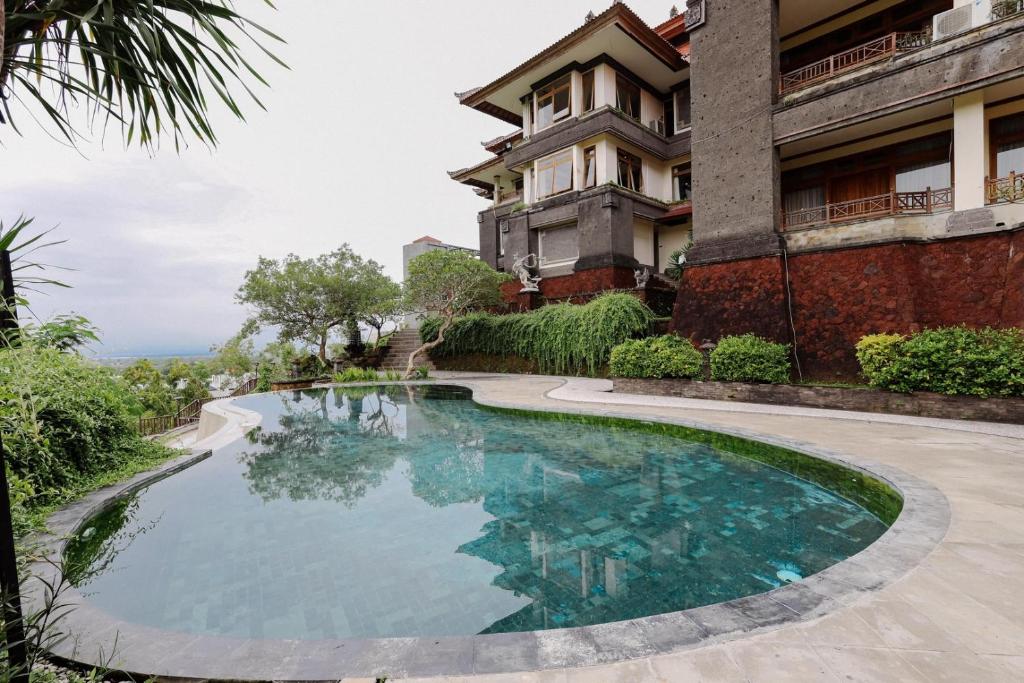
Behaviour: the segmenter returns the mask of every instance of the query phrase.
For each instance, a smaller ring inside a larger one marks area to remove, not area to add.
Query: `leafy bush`
[[[123,380],[110,371],[93,365],[76,355],[28,345],[18,349],[0,350],[0,429],[3,433],[16,500],[28,509],[53,504],[93,485],[151,467],[173,452],[141,438],[137,432],[137,416],[143,410]],[[24,509],[15,512],[23,520]]]
[[[610,373],[614,376],[633,378],[653,378],[676,377],[695,379],[701,377],[703,370],[703,359],[700,353],[689,341],[674,335],[666,335],[644,339],[627,341],[612,349],[609,362]]]
[[[898,355],[900,346],[904,340],[904,336],[896,334],[876,334],[862,337],[856,346],[856,355],[864,375],[873,386],[876,381]]]
[[[751,334],[723,337],[710,355],[711,375],[712,379],[719,381],[759,382],[768,383],[787,383],[790,378],[790,358],[789,345],[772,342]]]
[[[476,313],[458,318],[445,334],[444,342],[433,351],[436,355],[448,357],[477,353],[498,356],[517,356],[537,362],[541,372],[560,374],[596,374],[608,361],[612,349],[626,340],[646,335],[654,316],[648,307],[630,294],[613,293],[603,295],[584,305],[554,304],[526,313],[503,315]],[[441,322],[436,318],[427,318],[419,329],[425,343],[436,339]]]
[[[878,351],[877,335],[866,337],[858,344],[858,355],[864,374],[873,386],[899,392],[929,391],[951,395],[992,396],[1024,396],[1024,330],[1015,328],[975,330],[962,326],[923,331],[892,343],[884,355]]]
[[[378,373],[375,369],[365,368],[350,367],[334,375],[333,380],[336,383],[372,382],[381,381],[401,381],[401,374],[393,370],[388,370],[383,373]]]

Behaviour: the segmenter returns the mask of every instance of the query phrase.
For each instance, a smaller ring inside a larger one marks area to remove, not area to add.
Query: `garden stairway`
[[[422,345],[418,329],[404,329],[392,334],[388,340],[388,350],[382,361],[381,369],[404,371],[407,365],[409,354]],[[415,367],[425,366],[432,371],[437,369],[426,354],[422,354],[416,358]]]

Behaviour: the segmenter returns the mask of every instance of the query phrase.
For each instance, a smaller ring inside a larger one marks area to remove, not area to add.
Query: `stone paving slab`
[[[780,406],[769,412],[737,410],[737,404],[685,406],[637,396],[625,402],[584,381],[542,377],[439,373],[439,377],[470,386],[478,402],[509,407],[633,417],[697,426],[770,441],[873,472],[900,489],[908,504],[892,529],[865,551],[794,586],[729,603],[599,627],[454,639],[435,644],[431,639],[321,643],[248,641],[224,647],[181,634],[128,633],[146,659],[159,662],[160,674],[176,677],[193,654],[187,675],[200,676],[204,658],[212,676],[241,679],[320,680],[387,675],[392,680],[545,682],[549,681],[1024,680],[1024,441],[1021,435],[964,422],[954,426],[860,417],[795,414]],[[72,529],[83,508],[56,516],[65,532]],[[133,629],[131,625],[93,623],[95,635]],[[237,667],[248,662],[254,665],[248,672]]]

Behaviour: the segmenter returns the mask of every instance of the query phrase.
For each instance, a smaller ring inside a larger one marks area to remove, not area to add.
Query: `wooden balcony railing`
[[[1024,0],[996,0],[992,3],[991,14],[992,20],[997,20],[1007,18],[1024,12]]]
[[[930,29],[918,32],[907,32],[891,33],[848,50],[844,51],[785,74],[781,75],[780,94],[786,94],[819,82],[828,80],[838,75],[893,56],[899,53],[925,46],[931,42],[931,34]]]
[[[1012,172],[1006,177],[1002,178],[990,179],[986,178],[986,198],[988,203],[1019,202],[1024,202],[1024,174],[1017,174]]]
[[[523,197],[523,191],[517,191],[513,192],[500,192],[496,206],[501,206],[512,203],[522,201]]]
[[[939,211],[952,209],[952,188],[930,189],[924,191],[908,192],[895,192],[793,211],[783,212],[782,219],[783,228],[808,225],[819,223],[838,223],[875,217],[911,214],[927,214]]]

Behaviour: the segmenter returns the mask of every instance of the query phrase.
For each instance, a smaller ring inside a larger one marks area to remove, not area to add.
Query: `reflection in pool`
[[[260,428],[191,468],[156,483],[92,520],[67,550],[78,587],[91,603],[118,618],[169,630],[257,638],[324,638],[463,635],[588,625],[684,609],[761,592],[818,571],[862,549],[883,533],[887,525],[863,508],[799,477],[708,445],[740,442],[730,437],[684,440],[668,429],[563,416],[557,420],[486,410],[471,401],[467,390],[454,387],[383,386],[252,395],[236,402],[263,415]],[[762,448],[743,441],[747,456]]]

